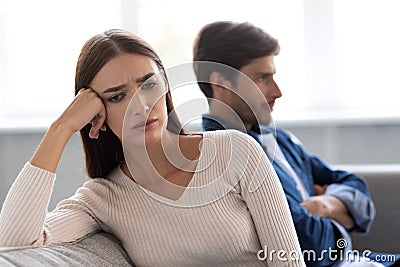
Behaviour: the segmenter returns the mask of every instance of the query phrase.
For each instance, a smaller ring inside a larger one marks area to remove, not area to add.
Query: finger
[[[99,113],[98,114],[98,121],[100,125],[100,128],[98,129],[102,129],[104,131],[106,130],[105,126],[105,122],[107,117],[107,113],[104,105],[102,101],[102,105]]]
[[[78,92],[77,96],[78,95],[81,94],[85,91],[89,89],[90,88],[81,88]]]
[[[93,126],[91,127],[94,127],[96,131],[97,131],[103,128],[104,130],[104,125],[106,118],[106,111],[104,105],[102,105],[99,112],[93,120]]]
[[[314,190],[316,195],[322,195],[324,194],[326,190],[328,185],[324,185],[322,186],[315,184],[314,186]]]
[[[97,130],[96,132],[92,126],[89,132],[89,137],[92,139],[98,139],[98,137],[99,135]]]
[[[92,139],[93,138],[97,139],[99,135],[99,131],[100,127],[99,127],[97,122],[93,123],[89,133],[89,135]]]
[[[92,125],[91,129],[89,133],[89,137],[97,139],[99,137],[99,133],[100,129],[104,129],[102,130],[105,131],[105,127],[104,123],[106,118],[106,111],[104,105],[102,105],[100,109],[100,111],[92,121],[91,120]]]

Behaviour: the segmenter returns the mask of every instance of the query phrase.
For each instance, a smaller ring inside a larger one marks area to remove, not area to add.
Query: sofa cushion
[[[353,247],[361,251],[368,250],[377,252],[396,253],[400,253],[400,232],[398,228],[400,224],[400,164],[385,164],[381,165],[342,165],[336,167],[356,173],[362,176],[366,179],[370,193],[376,207],[376,217],[368,235],[353,234]]]
[[[24,247],[0,248],[0,266],[4,267],[27,266],[114,266],[134,266],[130,260],[129,257],[117,239],[111,235],[103,232],[99,232],[88,235],[74,242],[58,245],[54,245],[38,247]]]

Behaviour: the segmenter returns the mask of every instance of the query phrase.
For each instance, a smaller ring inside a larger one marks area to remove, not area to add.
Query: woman
[[[138,266],[161,266],[216,265],[251,266],[266,265],[256,257],[262,249],[301,253],[285,197],[279,182],[261,148],[245,135],[235,131],[223,131],[188,134],[183,131],[174,112],[166,76],[161,61],[151,47],[137,36],[122,30],[109,30],[88,40],[82,49],[77,65],[75,84],[76,98],[57,120],[52,124],[32,158],[24,167],[16,179],[4,203],[0,219],[0,246],[42,245],[73,241],[91,232],[103,230],[118,237],[134,263]],[[53,212],[47,213],[47,206],[51,193],[58,162],[69,139],[76,131],[80,131],[83,143],[88,174],[92,179],[79,188],[74,196],[59,203]],[[276,256],[265,257],[269,265],[304,266],[303,260],[295,260],[281,261]],[[180,156],[169,152],[179,148]]]

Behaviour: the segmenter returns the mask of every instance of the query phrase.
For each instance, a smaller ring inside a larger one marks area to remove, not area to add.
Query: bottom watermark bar
[[[345,239],[339,239],[337,242],[337,249],[330,248],[322,251],[318,253],[314,250],[303,250],[300,255],[298,251],[273,250],[269,250],[267,246],[263,246],[265,248],[258,251],[257,256],[260,261],[280,261],[284,262],[289,261],[298,261],[303,258],[306,261],[322,261],[328,259],[334,262],[338,261],[351,262],[363,261],[384,262],[392,262],[396,261],[396,255],[392,254],[377,254],[372,256],[373,253],[369,250],[365,250],[361,252],[356,250],[343,250],[347,247],[347,243]]]

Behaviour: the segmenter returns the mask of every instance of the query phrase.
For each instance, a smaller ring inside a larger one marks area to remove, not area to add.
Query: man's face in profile
[[[231,99],[230,105],[237,113],[247,127],[256,124],[268,125],[271,121],[271,113],[276,99],[282,96],[282,94],[278,86],[274,81],[273,76],[276,72],[274,61],[274,55],[254,59],[248,64],[241,68],[239,71],[245,75],[238,75],[234,92],[236,93],[236,97]]]

